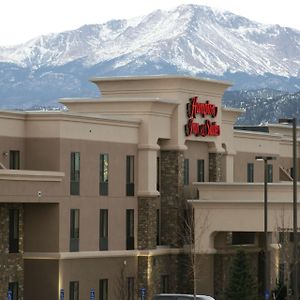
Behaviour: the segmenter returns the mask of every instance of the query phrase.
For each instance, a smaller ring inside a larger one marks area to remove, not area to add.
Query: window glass
[[[70,251],[79,251],[79,209],[71,209],[70,212]]]
[[[203,182],[205,181],[204,170],[204,160],[198,160],[197,163],[197,181],[199,182]]]
[[[106,209],[100,209],[100,250],[108,250],[108,210]]]
[[[10,294],[11,298],[11,300],[18,300],[18,282],[10,282],[8,288],[8,294]]]
[[[127,209],[126,212],[126,249],[129,250],[133,250],[134,248],[134,210],[132,209]]]
[[[10,150],[9,153],[9,168],[12,169],[20,169],[20,151],[16,150]]]
[[[134,156],[130,155],[129,154],[126,158],[126,195],[129,196],[134,196]]]
[[[255,233],[253,232],[232,232],[232,245],[239,245],[254,244],[255,242]]]
[[[99,300],[108,300],[108,279],[101,279],[99,282]]]
[[[160,245],[160,211],[158,208],[156,211],[156,232],[157,230],[156,235],[156,241],[157,245]]]
[[[169,291],[169,276],[167,275],[162,275],[161,278],[161,292],[164,293],[168,293]]]
[[[126,182],[129,183],[133,183],[134,181],[134,156],[130,155],[128,156],[127,157],[126,175]]]
[[[184,185],[188,185],[189,183],[189,159],[184,159]]]
[[[70,194],[73,195],[79,195],[80,193],[80,153],[78,152],[72,152],[71,155],[71,159],[70,178]]]
[[[127,300],[134,300],[134,277],[128,277],[127,280]]]
[[[100,154],[100,174],[99,178],[100,182],[100,191],[99,189],[100,195],[107,196],[108,194],[108,189],[109,171],[109,158],[108,154]]]
[[[268,182],[273,182],[273,165],[269,164],[267,166],[267,178]]]
[[[79,281],[71,281],[70,284],[70,300],[79,300]]]
[[[247,182],[254,182],[254,164],[252,163],[248,163],[247,166]]]
[[[160,159],[161,158],[157,157],[157,191],[160,191]]]

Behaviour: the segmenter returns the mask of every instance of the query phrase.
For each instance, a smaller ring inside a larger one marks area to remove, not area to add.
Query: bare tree
[[[135,284],[136,278],[132,276],[127,276],[131,274],[127,271],[127,261],[125,260],[120,262],[120,268],[118,273],[116,274],[114,282],[115,283],[114,288],[115,299],[122,300],[129,300],[136,299],[136,295],[138,294],[138,290]]]
[[[277,237],[279,256],[279,272],[282,274],[283,278],[278,278],[277,281],[279,290],[277,290],[277,295],[275,295],[275,299],[280,299],[282,292],[280,289],[285,289],[286,287],[287,293],[287,300],[291,299],[290,298],[290,293],[288,292],[291,285],[290,279],[293,271],[293,263],[292,265],[293,259],[293,248],[291,240],[292,229],[288,226],[292,226],[290,220],[287,220],[285,210],[283,205],[280,214],[276,233]]]
[[[206,230],[207,231],[209,227],[208,212],[204,212],[200,217],[195,217],[195,212],[191,204],[186,201],[184,212],[183,223],[183,227],[182,238],[185,250],[187,254],[187,262],[186,266],[188,271],[189,278],[192,278],[193,291],[194,299],[196,299],[197,291],[197,287],[199,283],[200,279],[201,258],[200,257],[199,250],[201,250],[201,243]]]
[[[125,259],[122,264],[121,262],[119,273],[115,278],[115,288],[114,290],[116,299],[125,300],[127,300],[127,295],[126,276],[126,265],[127,263]]]

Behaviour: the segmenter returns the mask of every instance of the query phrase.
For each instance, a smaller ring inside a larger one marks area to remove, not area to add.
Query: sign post
[[[60,300],[64,300],[64,289],[60,289]]]
[[[90,300],[95,300],[95,292],[94,288],[91,288],[90,291]]]
[[[145,300],[146,298],[146,288],[141,288],[140,291],[140,300]]]
[[[8,290],[7,296],[7,300],[12,300],[12,291],[10,290]]]
[[[265,300],[269,300],[270,296],[270,293],[268,289],[266,289],[265,292]]]

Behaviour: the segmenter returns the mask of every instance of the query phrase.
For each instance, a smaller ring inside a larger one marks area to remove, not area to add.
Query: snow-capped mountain
[[[0,98],[9,100],[8,106],[40,104],[44,101],[56,101],[58,97],[87,96],[96,95],[96,89],[87,83],[90,76],[130,75],[169,73],[177,73],[226,79],[236,81],[234,88],[275,87],[295,91],[300,89],[300,31],[275,25],[265,25],[228,12],[197,5],[182,5],[171,11],[156,10],[148,15],[128,20],[113,20],[103,24],[86,25],[76,30],[38,37],[23,44],[12,47],[0,47]]]
[[[286,28],[275,25],[266,25],[254,22],[226,11],[216,10],[205,6],[187,5],[182,5],[171,11],[164,11],[158,10],[146,16],[130,20],[114,20],[104,24],[96,25],[87,25],[75,30],[36,38],[24,44],[9,48],[0,48],[0,61],[13,63],[23,67],[38,68],[42,66],[60,66],[73,61],[79,59],[87,66],[98,64],[108,60],[117,59],[113,67],[117,68],[134,61],[138,64],[143,62],[145,56],[154,61],[164,60],[180,69],[187,70],[194,73],[204,72],[219,75],[227,71],[234,72],[246,72],[250,74],[258,74],[271,73],[284,76],[298,76],[300,69],[300,32],[290,28]]]

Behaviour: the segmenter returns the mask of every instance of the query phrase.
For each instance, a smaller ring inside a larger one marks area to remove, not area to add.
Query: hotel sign
[[[213,104],[210,104],[208,100],[204,103],[198,103],[198,97],[197,96],[190,98],[186,106],[186,111],[188,119],[187,123],[184,127],[186,137],[193,134],[196,136],[203,136],[201,137],[210,136],[220,136],[220,126],[215,123],[217,122],[207,119],[207,117],[214,119],[217,115],[218,111],[218,107]],[[200,115],[204,119],[202,124],[195,121],[197,115]]]

